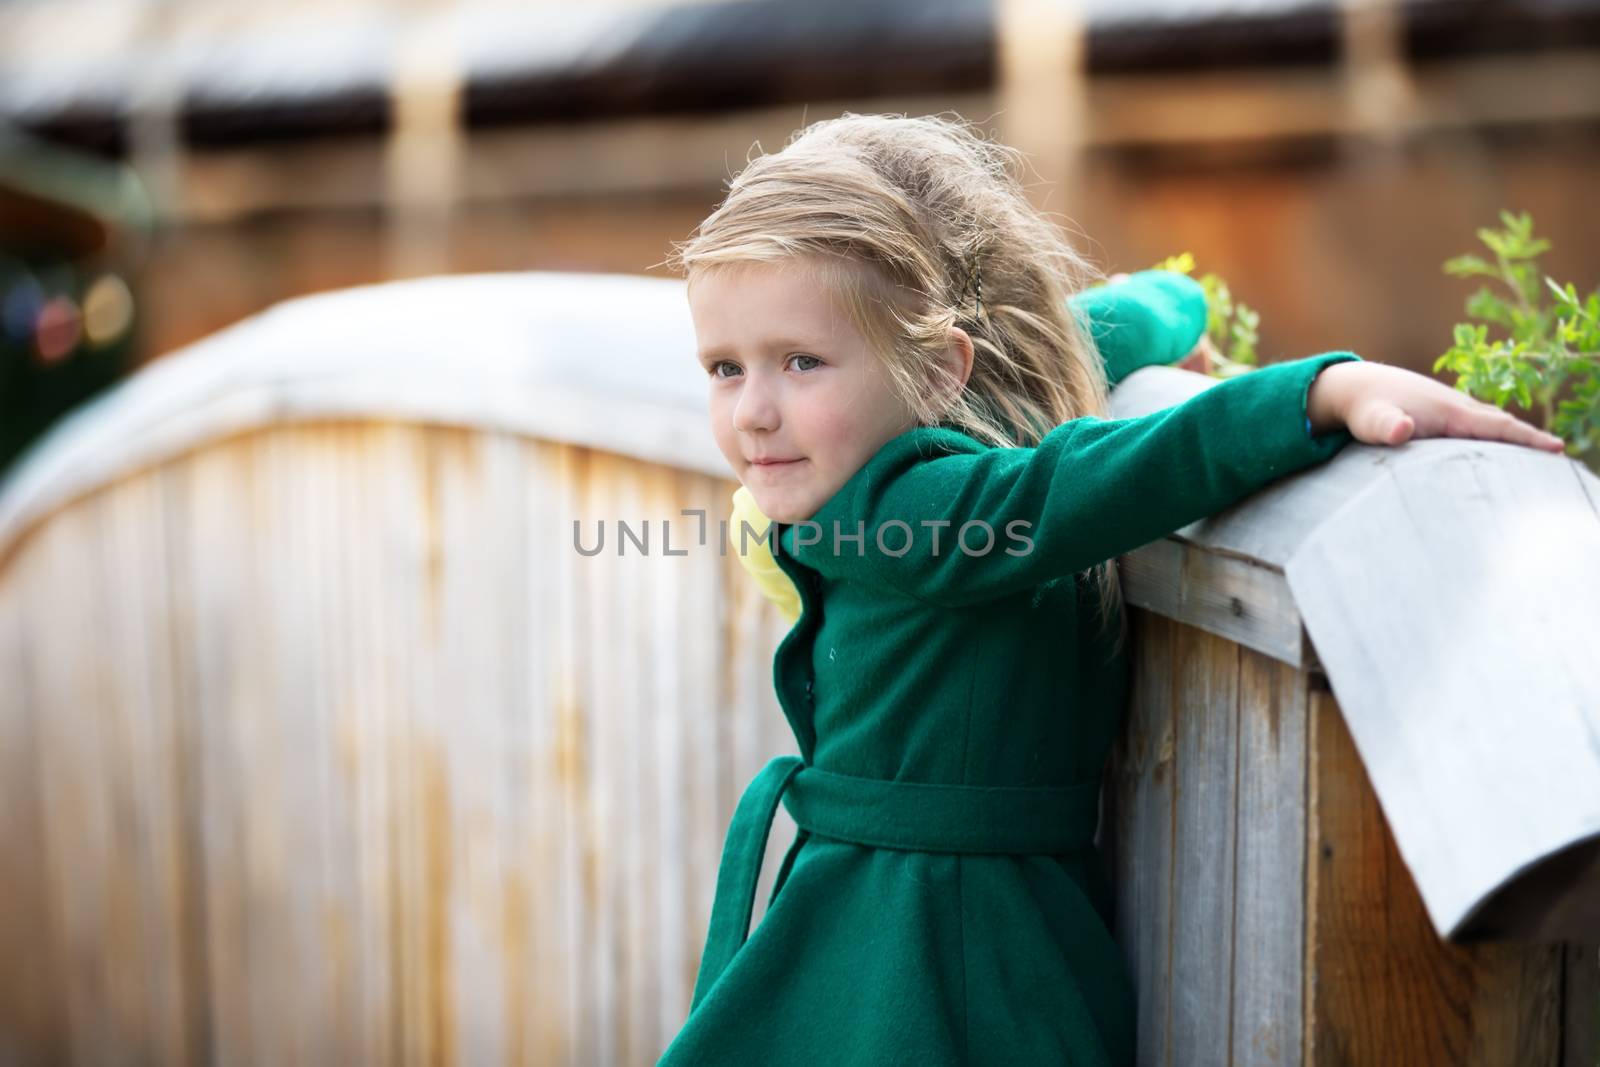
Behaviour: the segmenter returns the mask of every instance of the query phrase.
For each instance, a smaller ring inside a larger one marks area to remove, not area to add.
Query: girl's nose
[[[752,376],[740,387],[740,394],[734,410],[733,423],[735,429],[746,433],[769,431],[777,428],[779,418],[775,396],[769,387]]]

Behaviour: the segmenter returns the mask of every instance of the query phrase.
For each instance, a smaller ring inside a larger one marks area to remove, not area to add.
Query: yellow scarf
[[[799,617],[801,607],[798,591],[788,576],[777,565],[766,538],[770,520],[761,512],[747,488],[742,485],[732,495],[733,508],[729,524],[729,536],[743,566],[754,579],[762,594],[776,606],[785,619],[792,623]],[[752,534],[741,538],[741,522],[749,524]]]

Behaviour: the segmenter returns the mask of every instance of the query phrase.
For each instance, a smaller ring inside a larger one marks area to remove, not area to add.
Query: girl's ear
[[[975,356],[975,351],[970,335],[960,327],[952,326],[950,330],[949,345],[943,357],[944,364],[960,384],[963,389],[970,376]]]

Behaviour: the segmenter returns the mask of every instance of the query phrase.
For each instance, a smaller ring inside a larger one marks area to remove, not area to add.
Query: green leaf
[[[1481,287],[1466,301],[1465,310],[1468,316],[1509,326],[1514,321],[1512,310],[1508,304],[1486,287]]]
[[[1532,229],[1532,215],[1526,212],[1516,215],[1503,208],[1499,214],[1500,219],[1510,234],[1525,238],[1531,235]]]
[[[1469,277],[1477,275],[1492,276],[1497,276],[1498,272],[1496,268],[1480,257],[1472,254],[1465,254],[1446,261],[1443,268],[1446,273],[1459,277]]]

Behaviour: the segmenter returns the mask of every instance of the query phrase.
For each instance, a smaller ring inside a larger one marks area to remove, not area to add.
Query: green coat
[[[889,441],[804,525],[776,524],[776,560],[801,591],[802,614],[775,652],[775,686],[801,755],[774,758],[746,789],[728,832],[690,1016],[661,1058],[660,1065],[1120,1065],[1134,1062],[1135,992],[1111,931],[1113,894],[1104,857],[1094,846],[1100,777],[1127,701],[1129,660],[1099,628],[1095,587],[1079,572],[1231,505],[1278,478],[1329,458],[1351,439],[1347,429],[1311,438],[1304,401],[1314,374],[1354,353],[1330,352],[1222,381],[1181,405],[1131,420],[1074,419],[1051,430],[1036,448],[994,449],[948,427],[917,427]],[[1090,317],[1113,381],[1141,365],[1181,359],[1203,330],[1205,307],[1198,285],[1181,275],[1144,271],[1128,283],[1073,298]],[[766,914],[746,938],[762,855],[775,807],[781,800],[800,828],[778,872]],[[970,520],[986,521],[996,540],[985,554],[983,527],[970,527],[963,552],[954,538]]]

